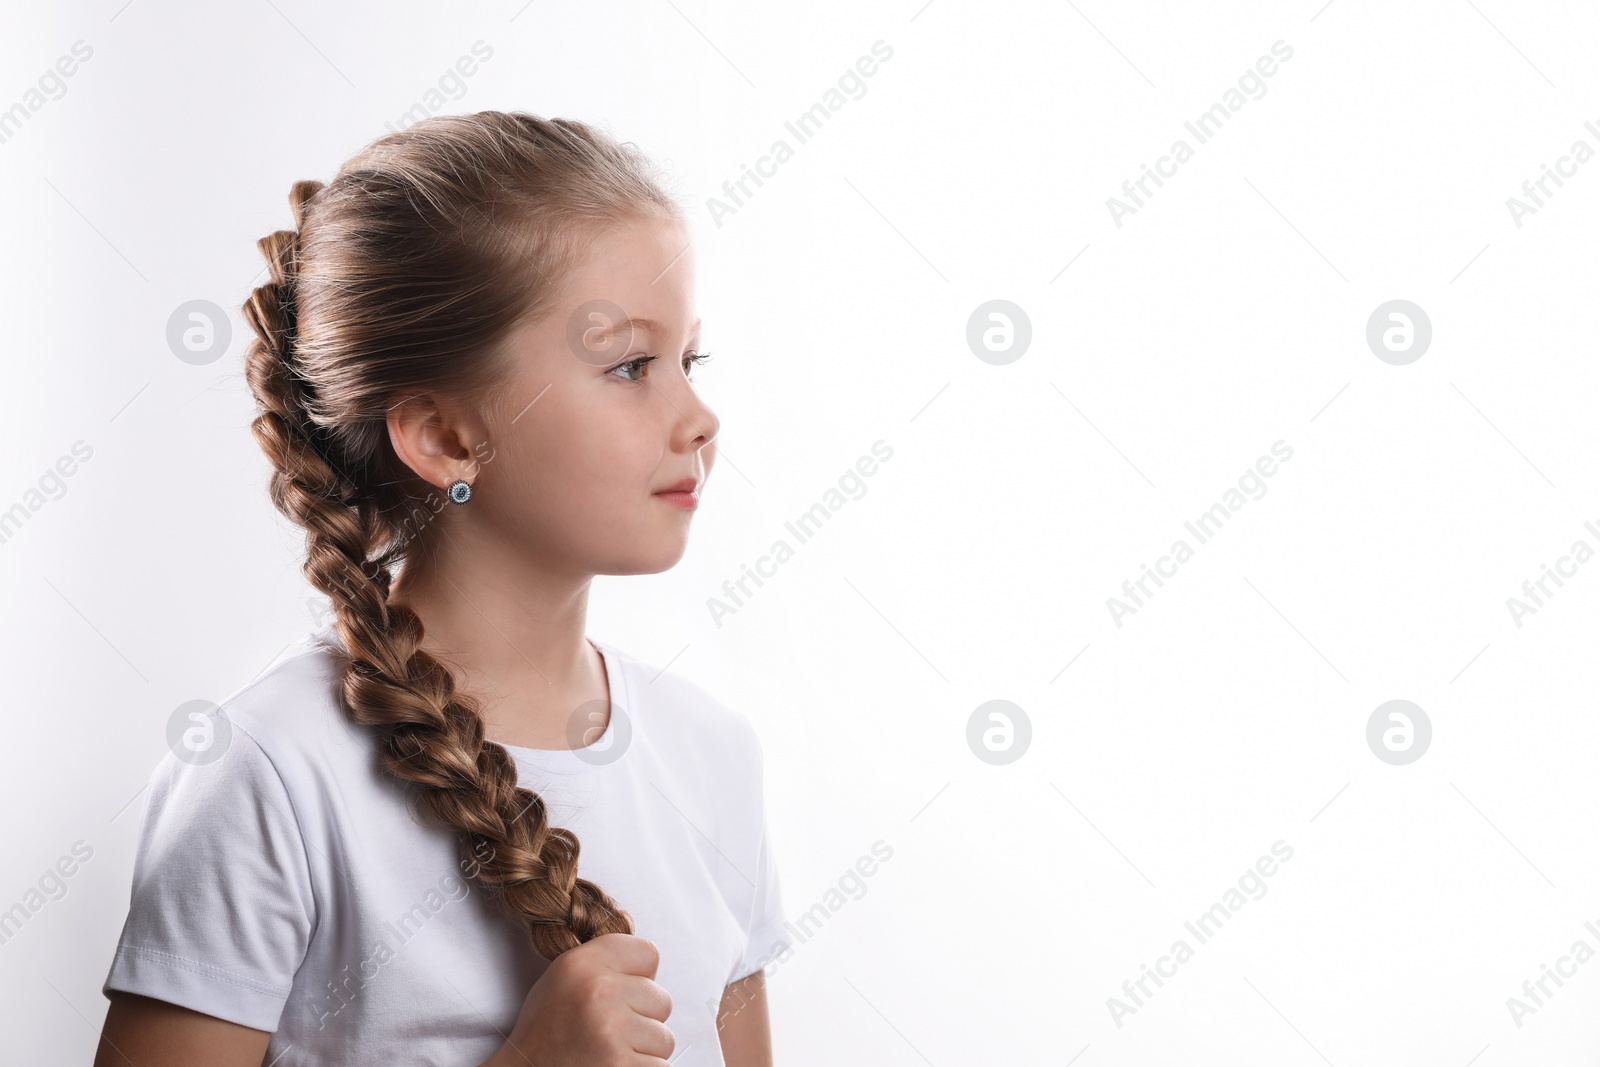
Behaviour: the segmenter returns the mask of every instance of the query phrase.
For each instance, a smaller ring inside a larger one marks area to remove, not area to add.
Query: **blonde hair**
[[[582,122],[486,110],[475,114],[432,117],[376,140],[347,162],[330,182],[298,181],[289,194],[297,229],[276,231],[258,242],[272,275],[248,297],[242,312],[256,334],[245,355],[247,379],[259,409],[251,431],[273,465],[269,494],[278,511],[306,530],[305,575],[335,606],[343,710],[353,722],[374,728],[386,771],[421,795],[422,808],[457,833],[463,871],[509,915],[527,924],[533,948],[548,959],[606,932],[632,933],[632,919],[597,886],[577,876],[579,840],[568,830],[551,826],[543,799],[517,784],[517,766],[505,747],[486,740],[480,706],[458,687],[449,668],[420,648],[424,630],[418,614],[388,599],[396,564],[428,549],[428,525],[418,508],[438,494],[398,459],[389,441],[385,415],[395,394],[442,393],[500,412],[496,387],[508,370],[496,347],[513,328],[562,306],[571,273],[594,238],[608,227],[640,219],[683,220],[682,208],[659,186],[646,156]]]

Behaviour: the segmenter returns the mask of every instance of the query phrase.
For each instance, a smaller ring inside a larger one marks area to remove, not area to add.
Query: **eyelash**
[[[652,355],[637,358],[618,365],[608,373],[612,374],[627,367],[642,367],[659,358],[660,357]],[[712,354],[708,352],[691,352],[684,356],[684,360],[694,365],[699,365],[709,360]],[[623,380],[637,382],[643,380],[623,376]]]

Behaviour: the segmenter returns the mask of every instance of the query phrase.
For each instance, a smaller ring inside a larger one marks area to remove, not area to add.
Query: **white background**
[[[880,839],[894,854],[769,980],[780,1064],[1581,1064],[1600,1055],[1600,961],[1589,961],[1518,1028],[1506,1002],[1600,923],[1595,642],[1600,562],[1590,562],[1517,627],[1505,603],[1600,522],[1593,304],[1600,159],[1586,164],[1518,227],[1505,202],[1600,122],[1592,6],[1483,0],[1200,4],[813,3],[782,9],[697,0],[560,6],[114,0],[7,14],[0,108],[12,106],[80,39],[94,54],[0,149],[6,416],[0,423],[0,510],[14,506],[80,438],[94,455],[0,547],[8,734],[0,751],[0,910],[15,905],[78,840],[94,855],[0,950],[7,1056],[20,1063],[89,1063],[107,1004],[99,993],[126,910],[141,793],[178,704],[232,694],[313,625],[298,561],[302,537],[272,511],[239,359],[249,332],[236,310],[264,274],[255,239],[289,224],[289,184],[321,177],[419,101],[478,39],[494,52],[444,110],[521,109],[593,121],[666,165],[695,223],[708,364],[696,375],[723,424],[722,452],[685,559],[669,574],[596,580],[590,632],[700,682],[758,726],[788,915],[798,920]],[[716,626],[706,605],[881,438],[894,456],[742,609]],[[1106,604],[1281,439],[1294,457],[1140,609],[1117,626]],[[882,39],[894,55],[720,227],[704,206]],[[206,367],[179,361],[164,339],[169,314],[196,298],[233,313],[233,348]],[[1367,317],[1391,298],[1415,301],[1432,320],[1432,346],[1409,366],[1384,363],[1366,345]],[[1414,700],[1432,721],[1432,746],[1410,765],[1386,764],[1367,746],[1367,719],[1389,699]],[[1034,338],[1020,360],[996,367],[968,348],[967,318],[991,298],[1023,307]],[[1019,704],[1033,731],[1022,759],[994,767],[967,747],[968,717],[992,698]],[[1294,54],[1207,144],[1184,131],[1281,39]],[[1294,854],[1208,944],[1185,931],[1281,839]],[[1119,228],[1106,202],[1183,136],[1196,154]],[[1106,1002],[1181,937],[1196,954],[1119,1027]]]

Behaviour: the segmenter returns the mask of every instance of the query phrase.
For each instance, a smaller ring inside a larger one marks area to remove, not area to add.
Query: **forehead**
[[[685,226],[674,220],[638,220],[613,226],[595,235],[580,253],[581,262],[570,278],[562,308],[550,317],[549,329],[564,329],[566,347],[586,363],[600,367],[621,359],[637,344],[672,346],[697,343],[699,326],[694,313],[694,260]]]
[[[685,226],[673,220],[639,220],[613,226],[592,238],[582,250],[571,280],[568,303],[573,306],[592,300],[607,300],[616,303],[636,325],[648,325],[657,330],[688,327],[694,287],[694,252]]]

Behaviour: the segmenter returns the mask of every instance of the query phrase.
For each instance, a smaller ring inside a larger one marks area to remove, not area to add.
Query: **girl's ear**
[[[473,463],[473,450],[464,443],[471,434],[453,410],[442,406],[433,396],[419,395],[403,399],[388,408],[386,419],[391,444],[398,458],[420,478],[432,485],[444,487],[461,477]]]

